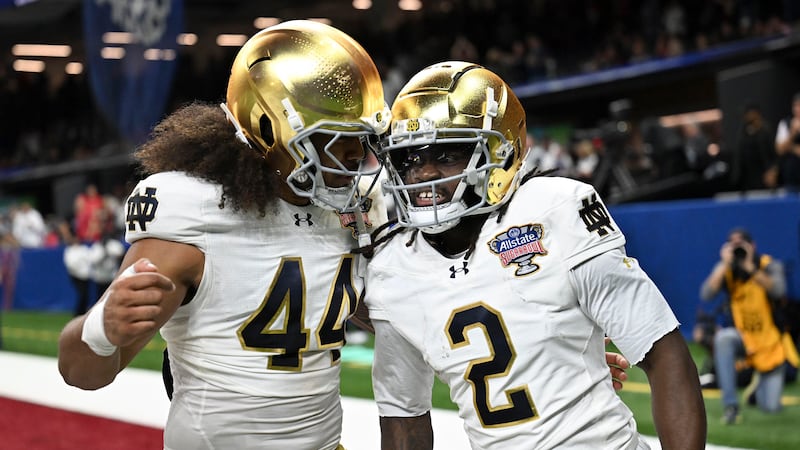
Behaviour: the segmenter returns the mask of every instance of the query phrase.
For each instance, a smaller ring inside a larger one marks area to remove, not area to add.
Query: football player
[[[91,312],[68,323],[60,337],[59,368],[66,382],[86,390],[107,386],[159,330],[168,345],[174,391],[164,437],[165,449],[237,449],[255,448],[340,449],[342,412],[339,397],[340,349],[344,343],[345,321],[354,312],[362,286],[357,257],[351,253],[357,234],[368,235],[370,225],[385,220],[385,213],[358,189],[362,178],[374,176],[379,167],[366,158],[378,136],[388,128],[389,117],[377,68],[363,47],[336,28],[310,21],[290,21],[258,32],[240,50],[232,66],[225,105],[192,104],[177,111],[157,125],[150,140],[135,153],[147,176],[134,188],[127,201],[127,240],[132,243],[121,265],[124,269]]]
[[[367,159],[378,135],[386,131],[390,118],[375,65],[360,45],[338,30],[314,22],[292,21],[265,30],[252,37],[241,49],[232,68],[225,105],[190,104],[170,115],[155,128],[152,138],[135,152],[146,177],[133,190],[127,201],[127,239],[131,244],[116,279],[87,315],[77,317],[64,328],[60,337],[59,368],[66,382],[86,390],[108,386],[160,329],[169,349],[168,389],[174,389],[165,435],[165,449],[256,448],[339,449],[342,415],[339,399],[339,350],[344,342],[344,322],[353,312],[363,286],[360,262],[350,249],[387,216],[378,195],[365,196],[377,170]],[[606,356],[613,376],[624,382],[627,360],[612,352]]]
[[[645,370],[652,392],[653,416],[663,448],[698,449],[705,446],[706,417],[697,373],[677,321],[665,299],[634,258],[625,254],[625,237],[591,185],[560,177],[543,176],[527,165],[523,143],[527,123],[522,105],[507,84],[488,69],[465,62],[445,62],[423,69],[404,86],[393,103],[391,132],[378,156],[388,171],[386,189],[393,197],[399,225],[380,230],[367,269],[365,300],[376,332],[373,389],[379,407],[383,449],[432,449],[431,390],[434,374],[448,385],[474,449],[568,448],[647,449],[638,433],[632,413],[615,393],[604,357],[604,336],[609,335],[628,360]]]

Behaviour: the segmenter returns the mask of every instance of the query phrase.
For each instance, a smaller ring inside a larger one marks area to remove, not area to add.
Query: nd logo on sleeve
[[[147,187],[143,196],[137,188],[127,200],[127,208],[126,221],[128,225],[128,231],[136,231],[137,223],[141,232],[147,232],[146,227],[148,223],[154,220],[158,204],[156,197],[156,188],[151,187]]]

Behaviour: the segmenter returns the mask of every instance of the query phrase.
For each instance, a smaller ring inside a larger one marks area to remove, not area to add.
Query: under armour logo
[[[145,189],[145,195],[140,195],[137,189],[127,200],[127,210],[126,221],[128,225],[128,231],[135,231],[137,222],[142,233],[146,231],[146,224],[154,219],[159,200],[155,199],[156,188],[149,187]]]
[[[579,210],[579,214],[589,232],[597,232],[599,236],[605,236],[609,232],[605,229],[609,227],[612,231],[615,230],[611,223],[610,218],[603,204],[597,198],[596,192],[589,197],[582,199],[583,208]]]
[[[455,278],[457,273],[462,273],[466,276],[469,272],[469,270],[467,267],[468,264],[467,261],[462,261],[462,263],[463,267],[458,268],[457,269],[455,265],[450,267],[450,269],[451,273],[450,278]]]
[[[308,226],[312,226],[313,225],[312,218],[312,214],[307,212],[306,217],[302,217],[297,213],[296,213],[292,216],[296,219],[294,223],[296,226],[300,226],[300,223],[303,222],[307,224]]]

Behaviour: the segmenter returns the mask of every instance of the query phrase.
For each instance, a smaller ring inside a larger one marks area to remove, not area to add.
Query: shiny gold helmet
[[[338,29],[313,21],[295,20],[264,29],[250,38],[239,51],[232,66],[224,109],[236,129],[236,137],[264,153],[267,159],[276,167],[294,166],[290,173],[282,173],[294,193],[323,208],[342,211],[354,209],[361,200],[356,187],[363,176],[376,175],[380,167],[368,167],[364,160],[357,168],[334,157],[329,148],[337,139],[357,137],[365,149],[377,141],[377,137],[388,129],[390,114],[385,101],[379,72],[367,52],[352,38]],[[328,187],[323,178],[323,173],[354,178],[348,187]],[[323,166],[321,158],[328,156],[333,162]],[[328,142],[317,148],[312,142],[312,136],[316,142]],[[325,139],[319,140],[319,134],[326,135]]]
[[[392,128],[378,155],[387,169],[389,179],[384,185],[384,190],[392,194],[399,222],[403,225],[419,228],[428,233],[438,233],[454,227],[462,217],[491,211],[506,203],[518,186],[524,154],[523,140],[526,136],[525,113],[521,104],[509,86],[497,75],[478,65],[464,62],[450,61],[429,66],[418,73],[402,88],[392,106]],[[405,175],[411,158],[421,158],[423,152],[442,148],[446,146],[466,152],[467,166],[460,174],[435,180],[406,184]],[[460,181],[449,202],[437,204],[437,187],[456,179]],[[422,194],[432,203],[421,207],[413,199]]]

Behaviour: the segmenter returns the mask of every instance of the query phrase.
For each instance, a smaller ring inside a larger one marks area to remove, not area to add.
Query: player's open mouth
[[[436,205],[440,205],[448,200],[445,197],[437,192],[435,193],[429,190],[424,191],[420,191],[416,193],[416,196],[414,196],[414,200],[415,206],[425,207],[426,206],[434,206],[434,199]]]

